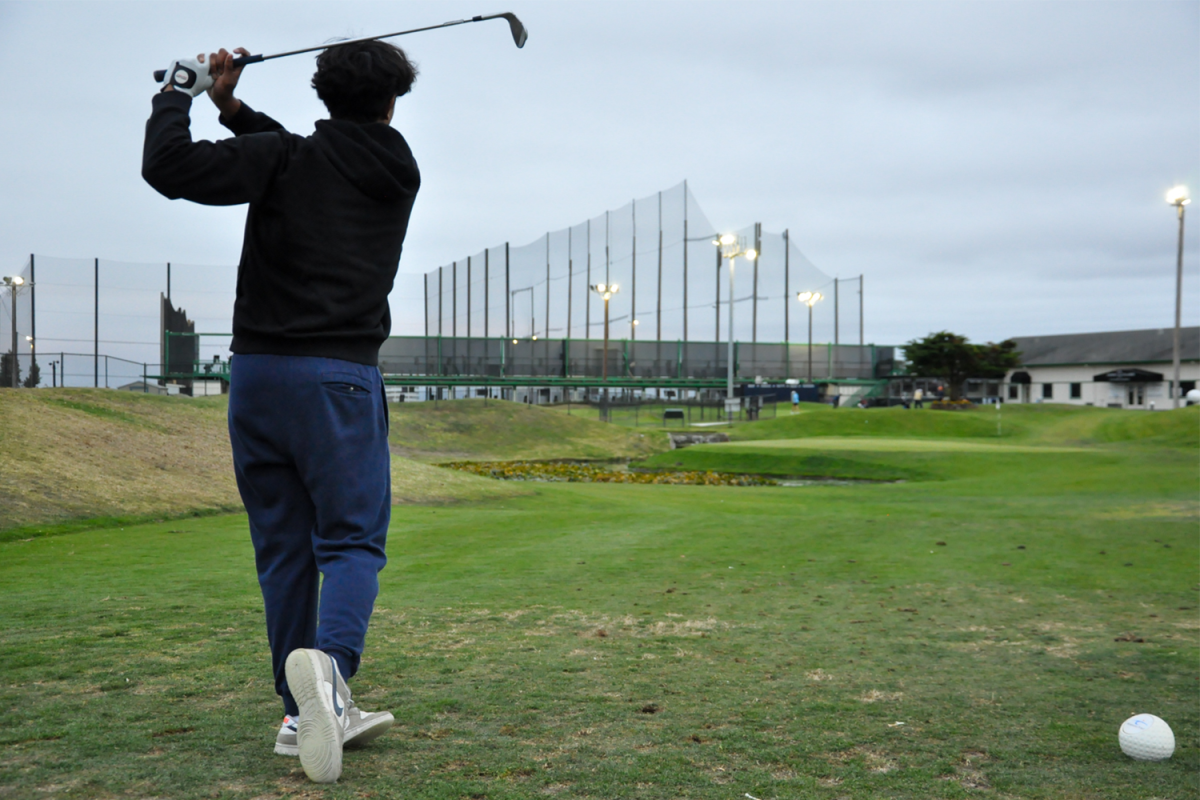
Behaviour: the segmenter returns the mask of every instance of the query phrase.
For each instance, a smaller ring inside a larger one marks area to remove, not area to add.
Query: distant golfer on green
[[[384,557],[391,505],[387,410],[377,351],[390,332],[389,300],[420,176],[405,138],[390,126],[397,97],[408,93],[417,73],[401,49],[377,40],[328,48],[319,55],[312,84],[331,114],[307,137],[286,132],[281,125],[233,96],[241,72],[227,51],[171,64],[146,126],[142,175],[161,194],[209,205],[248,205],[233,317],[229,426],[236,478],[248,516],[265,611],[276,686],[286,712],[274,752],[297,756],[310,780],[332,784],[341,774],[343,745],[365,743],[393,725],[391,713],[366,713],[356,706],[345,683],[358,669]],[[206,89],[234,137],[214,142],[192,140],[189,130],[191,99]]]

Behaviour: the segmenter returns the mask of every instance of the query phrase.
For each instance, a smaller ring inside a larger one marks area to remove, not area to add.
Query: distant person
[[[797,390],[793,390],[791,393],[791,401],[792,405],[793,413],[797,413],[799,409],[799,404],[800,400],[799,395]]]
[[[923,408],[924,396],[923,388],[918,387],[913,394],[913,408]]]
[[[393,726],[392,713],[366,713],[356,706],[345,683],[358,669],[383,567],[391,504],[387,403],[377,355],[390,330],[389,300],[421,175],[405,138],[390,125],[397,98],[408,93],[417,72],[402,50],[379,40],[332,47],[321,52],[312,84],[331,118],[317,121],[312,136],[298,136],[233,96],[242,70],[227,51],[172,63],[146,124],[142,173],[148,183],[165,196],[216,206],[248,205],[234,310],[228,422],[235,476],[247,513],[264,605],[275,686],[286,715],[276,739],[275,753],[297,756],[310,780],[331,784],[342,774],[342,745],[370,740]],[[192,98],[206,91],[234,136],[214,142],[191,140]]]

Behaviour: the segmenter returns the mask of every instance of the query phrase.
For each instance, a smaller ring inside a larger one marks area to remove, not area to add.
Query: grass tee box
[[[863,450],[867,436],[836,427],[889,418],[857,413],[819,418],[823,430],[787,430],[774,437],[671,452],[669,459],[709,451],[760,457],[822,454],[923,475],[902,483],[801,488],[538,484],[533,494],[451,506],[404,506],[395,510],[376,616],[355,695],[364,706],[394,710],[398,728],[366,750],[347,753],[344,777],[327,797],[862,798],[1194,798],[1200,766],[1200,616],[1197,593],[1199,416],[1191,409],[1151,415],[1117,412],[1014,416],[1011,453],[982,438],[888,430]],[[0,796],[22,797],[285,798],[312,792],[295,762],[270,753],[280,714],[266,665],[262,613],[244,516],[230,515],[0,544],[0,592],[6,611],[0,637]],[[1163,763],[1132,762],[1117,747],[1118,725],[1139,711],[1157,714],[1176,730],[1177,753]],[[890,425],[943,425],[937,412],[916,412]],[[499,447],[467,428],[451,433],[482,451]]]

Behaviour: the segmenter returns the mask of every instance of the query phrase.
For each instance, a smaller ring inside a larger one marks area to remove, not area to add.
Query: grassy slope
[[[88,520],[111,521],[240,510],[241,506],[234,479],[226,425],[226,399],[166,397],[105,390],[53,389],[32,391],[0,390],[0,525],[0,537],[13,538],[77,527]],[[398,457],[393,458],[393,492],[396,503],[441,502],[511,496],[528,490],[459,473],[451,473]]]
[[[987,408],[971,412],[907,411],[902,409],[856,410],[815,409],[801,414],[745,425],[734,430],[731,444],[697,446],[657,455],[640,463],[649,468],[709,469],[719,471],[882,480],[981,479],[1014,471],[1033,492],[1042,491],[1041,474],[1088,464],[1087,469],[1126,469],[1126,458],[1137,464],[1159,460],[1185,470],[1195,461],[1200,444],[1200,407],[1153,413],[1102,409],[1038,406],[1008,407],[1002,413],[1003,436],[996,437],[996,412]],[[904,450],[905,439],[913,441],[912,450]],[[1077,451],[1064,453],[1062,445]]]
[[[614,459],[642,457],[666,448],[666,439],[661,431],[637,431],[596,421],[593,414],[579,409],[580,414],[572,415],[535,406],[501,401],[459,400],[450,402],[405,404],[393,407],[390,438],[395,452],[417,460],[440,461],[460,459],[485,460],[552,459]]]
[[[231,516],[0,545],[0,588],[7,613],[0,640],[0,782],[13,796],[227,798],[404,796],[413,798],[664,797],[960,798],[982,796],[1080,800],[1195,796],[1200,760],[1198,664],[1196,458],[1175,464],[1173,449],[1120,445],[1006,462],[986,476],[962,474],[900,485],[767,489],[594,485],[541,486],[536,496],[489,504],[399,509],[356,699],[366,707],[395,710],[398,729],[365,751],[348,753],[341,783],[320,791],[306,784],[294,761],[269,754],[279,713],[269,680],[262,616],[243,517]],[[1155,712],[1173,724],[1178,744],[1175,758],[1161,765],[1132,762],[1117,749],[1116,729],[1125,716]],[[1145,642],[1115,642],[1124,633]]]

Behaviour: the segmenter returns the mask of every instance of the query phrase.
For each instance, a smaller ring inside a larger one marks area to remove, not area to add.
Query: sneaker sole
[[[309,779],[317,783],[335,783],[340,776],[342,769],[341,720],[335,715],[330,692],[324,679],[322,659],[328,657],[318,651],[298,650],[290,654],[285,665],[288,687],[299,706],[300,718],[298,725],[298,754],[301,765]]]
[[[299,753],[298,745],[286,745],[277,742],[274,747],[274,754],[292,757],[297,757]]]
[[[368,724],[356,729],[351,729],[347,731],[344,743],[344,747],[350,748],[363,746],[383,734],[393,726],[394,718],[390,713],[376,712],[378,719],[374,719]]]

